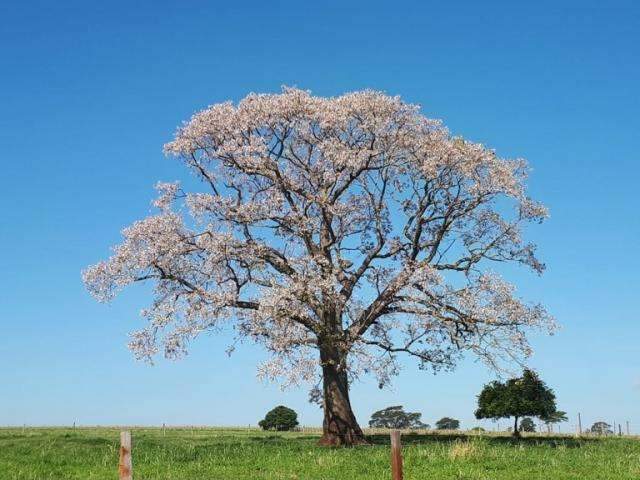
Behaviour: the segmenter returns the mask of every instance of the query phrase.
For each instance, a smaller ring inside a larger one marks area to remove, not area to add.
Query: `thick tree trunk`
[[[351,406],[349,398],[349,388],[345,365],[346,358],[342,356],[334,349],[330,348],[322,348],[320,353],[323,373],[323,406],[324,410],[323,435],[319,441],[319,445],[332,446],[350,446],[367,443],[354,415]]]

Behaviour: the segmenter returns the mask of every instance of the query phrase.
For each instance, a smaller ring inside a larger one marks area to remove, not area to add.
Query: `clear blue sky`
[[[640,326],[638,310],[640,216],[638,212],[638,139],[640,103],[640,3],[634,1],[474,2],[356,2],[53,2],[4,1],[0,9],[0,141],[2,220],[0,228],[0,424],[255,424],[269,407],[282,402],[299,410],[303,424],[320,424],[320,410],[306,402],[306,390],[280,391],[277,385],[264,385],[255,378],[255,365],[264,355],[258,346],[244,345],[229,359],[224,353],[229,337],[202,336],[186,359],[176,363],[160,360],[154,368],[135,362],[126,348],[127,333],[143,325],[138,313],[148,300],[143,289],[129,289],[110,306],[98,304],[83,290],[80,269],[106,257],[123,227],[149,213],[155,181],[184,178],[185,172],[175,161],[164,158],[160,149],[180,123],[198,109],[226,99],[237,100],[251,91],[274,92],[287,83],[327,96],[363,88],[381,89],[422,105],[426,115],[443,119],[453,132],[492,146],[503,156],[525,156],[533,167],[530,192],[549,206],[552,219],[531,231],[549,268],[543,278],[515,269],[510,277],[525,298],[545,303],[564,328],[553,338],[533,337],[536,353],[531,362],[558,394],[559,407],[570,412],[572,429],[578,410],[585,420],[628,421],[640,433]],[[365,424],[371,412],[394,403],[422,413],[429,424],[444,415],[457,417],[470,428],[476,393],[493,375],[469,359],[454,373],[433,376],[408,365],[391,390],[379,391],[372,381],[353,385],[353,403],[360,421]]]

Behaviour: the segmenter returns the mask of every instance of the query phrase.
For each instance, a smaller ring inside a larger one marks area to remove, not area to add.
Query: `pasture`
[[[389,435],[370,435],[371,446],[329,449],[316,446],[318,434],[291,432],[283,433],[264,432],[254,429],[187,428],[132,428],[134,480],[203,480],[207,479],[264,480],[380,480],[389,478]],[[433,434],[426,435],[406,434],[402,438],[406,480],[429,479],[482,480],[530,479],[620,480],[640,478],[640,440],[632,438],[576,438],[568,436],[529,436],[517,441],[503,435]],[[0,428],[0,478],[4,480],[77,480],[117,479],[117,471],[120,428]]]

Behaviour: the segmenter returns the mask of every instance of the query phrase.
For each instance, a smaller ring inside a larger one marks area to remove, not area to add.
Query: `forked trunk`
[[[323,435],[319,441],[319,445],[332,446],[349,446],[367,443],[354,415],[351,406],[349,398],[349,386],[343,358],[332,348],[325,348],[320,350],[323,374],[323,406],[324,410]]]

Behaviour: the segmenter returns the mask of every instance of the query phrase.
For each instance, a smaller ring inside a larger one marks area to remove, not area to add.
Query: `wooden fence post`
[[[120,434],[120,438],[121,444],[120,449],[119,472],[119,480],[132,480],[132,461],[131,450],[132,446],[131,439],[131,433],[128,431],[122,431]]]
[[[403,480],[403,475],[401,445],[401,432],[396,430],[390,433],[391,443],[391,458],[392,480]]]

